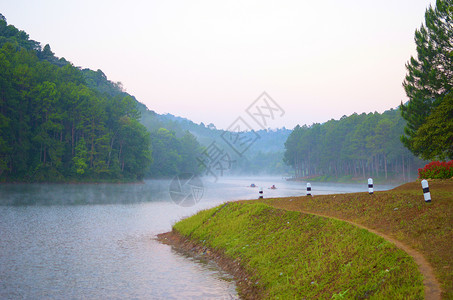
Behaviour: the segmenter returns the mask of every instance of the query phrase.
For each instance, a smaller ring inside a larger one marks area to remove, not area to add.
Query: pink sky
[[[179,1],[175,0],[157,1],[55,1],[0,0],[0,11],[10,23],[27,32],[31,38],[44,44],[49,43],[56,55],[70,60],[74,65],[95,70],[101,69],[111,81],[121,81],[126,90],[157,113],[170,113],[188,118],[196,122],[213,123],[219,128],[227,128],[237,117],[246,116],[245,110],[264,90],[285,110],[285,116],[274,120],[270,126],[292,128],[297,124],[311,124],[355,113],[385,111],[407,100],[401,84],[406,72],[404,65],[415,52],[414,31],[422,24],[426,7],[436,1],[418,0],[266,1]]]

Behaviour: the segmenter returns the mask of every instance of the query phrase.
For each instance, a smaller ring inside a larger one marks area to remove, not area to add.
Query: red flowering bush
[[[422,179],[429,179],[427,178],[436,179],[445,179],[452,178],[453,176],[453,160],[450,160],[452,161],[444,162],[434,161],[426,165],[424,168],[418,169],[419,178]]]

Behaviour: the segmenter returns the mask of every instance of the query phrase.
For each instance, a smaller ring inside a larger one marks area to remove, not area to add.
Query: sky
[[[218,128],[226,129],[240,117],[253,129],[259,129],[259,124],[246,112],[264,100],[260,96],[264,91],[273,100],[268,100],[271,106],[280,108],[280,112],[268,120],[266,127],[275,128],[285,127],[291,129],[298,124],[320,123],[355,113],[384,112],[408,100],[401,85],[406,73],[405,64],[415,52],[414,33],[424,21],[424,11],[435,0],[298,0],[260,1],[168,0],[152,1],[80,0],[76,1],[46,0],[0,0],[0,11],[9,23],[28,33],[31,39],[50,45],[57,57],[64,57],[76,66],[103,71],[109,80],[122,83],[125,90],[151,109],[161,114],[169,113],[207,124],[212,123]]]

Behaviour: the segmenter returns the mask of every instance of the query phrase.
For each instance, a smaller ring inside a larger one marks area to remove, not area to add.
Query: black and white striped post
[[[306,186],[307,190],[307,194],[305,195],[310,196],[311,196],[311,184],[309,183],[308,182]]]
[[[370,178],[368,180],[368,190],[370,195],[373,194],[373,180],[374,179]]]
[[[259,199],[263,199],[263,188],[260,188],[259,193]]]
[[[430,196],[428,181],[424,179],[424,180],[421,181],[422,189],[423,187],[424,198],[425,202],[431,202],[431,194]]]

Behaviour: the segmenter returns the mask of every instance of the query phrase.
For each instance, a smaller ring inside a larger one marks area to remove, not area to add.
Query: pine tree
[[[403,86],[410,101],[400,106],[402,115],[407,122],[405,129],[405,134],[401,139],[404,145],[416,155],[420,155],[422,150],[415,141],[419,135],[418,129],[425,123],[427,118],[435,108],[439,106],[445,97],[451,90],[453,83],[453,0],[437,0],[435,8],[429,7],[425,13],[425,25],[415,32],[415,39],[417,54],[417,58],[412,57],[406,66],[408,72],[404,81]]]

